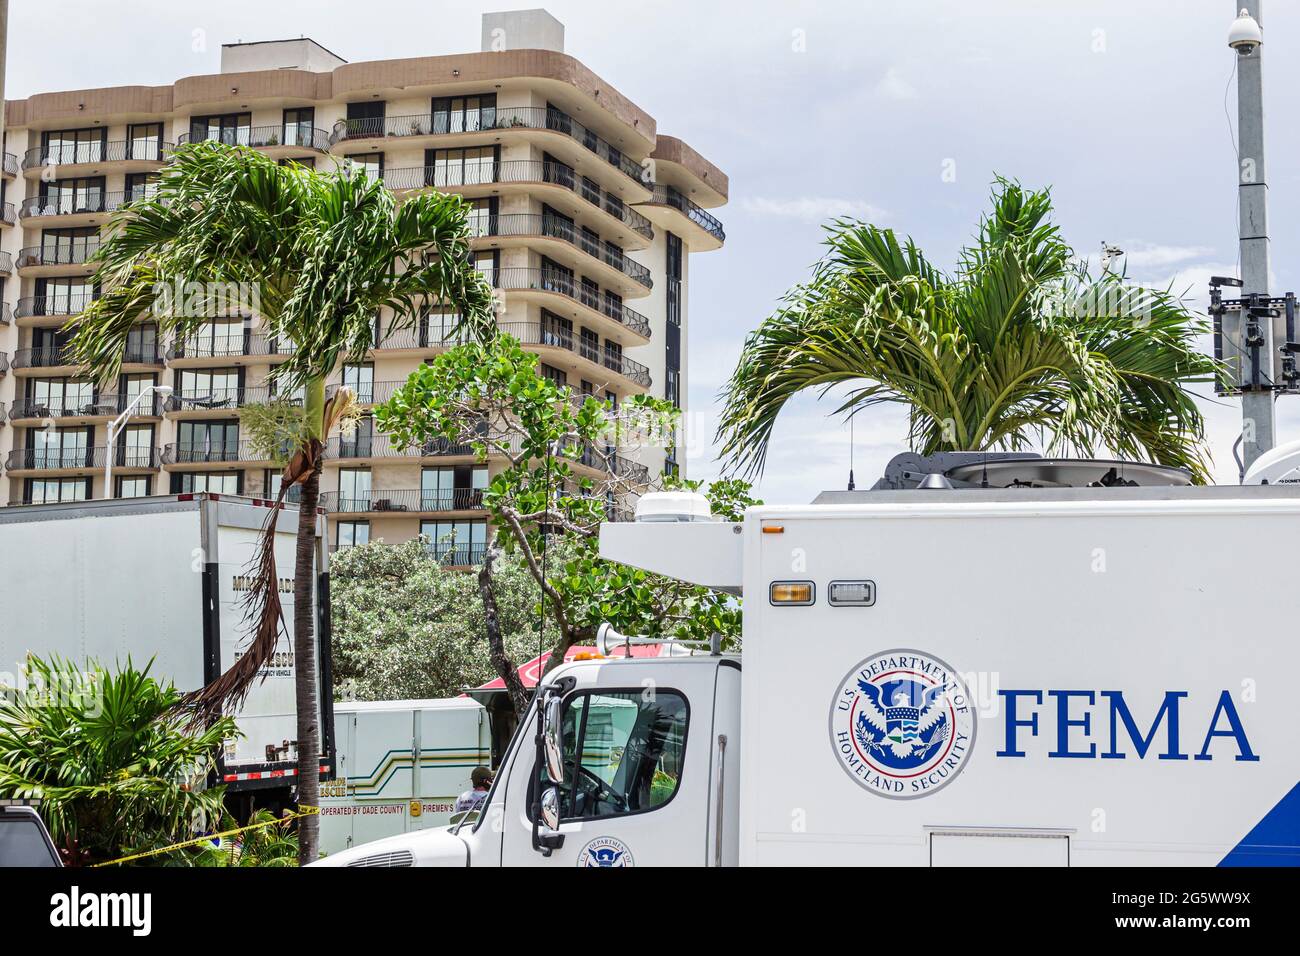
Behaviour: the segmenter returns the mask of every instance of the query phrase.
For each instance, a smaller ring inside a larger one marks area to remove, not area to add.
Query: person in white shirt
[[[493,775],[487,767],[480,766],[473,769],[471,776],[472,789],[466,791],[459,796],[455,804],[455,813],[479,810],[485,800],[493,781]]]

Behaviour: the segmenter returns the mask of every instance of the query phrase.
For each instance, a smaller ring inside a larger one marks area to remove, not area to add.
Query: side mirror
[[[541,812],[542,822],[548,830],[554,832],[559,829],[560,813],[560,802],[559,791],[557,787],[551,786],[544,791],[541,802]]]
[[[563,742],[561,724],[562,698],[557,695],[548,698],[546,702],[543,735],[543,744],[547,776],[553,784],[561,785],[565,782],[563,756]]]

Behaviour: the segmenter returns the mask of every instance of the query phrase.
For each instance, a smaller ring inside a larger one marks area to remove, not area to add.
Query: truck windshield
[[[644,689],[580,693],[567,700],[563,716],[566,776],[562,805],[562,819],[614,816],[649,811],[670,801],[678,789],[685,750],[688,715],[687,701],[679,693],[661,690],[652,694]]]
[[[58,863],[37,822],[27,816],[0,814],[0,867],[57,867]]]

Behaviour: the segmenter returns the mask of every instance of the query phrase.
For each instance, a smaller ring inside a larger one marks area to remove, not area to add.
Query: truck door
[[[535,747],[522,745],[511,767],[504,803],[501,863],[507,865],[605,867],[660,865],[703,865],[710,862],[710,794],[716,758],[714,700],[719,658],[682,658],[675,661],[657,660],[609,662],[566,669],[578,682],[564,700],[562,714],[567,781],[560,791],[562,845],[547,856],[532,848],[532,819],[529,809],[537,787],[548,785],[535,759]]]

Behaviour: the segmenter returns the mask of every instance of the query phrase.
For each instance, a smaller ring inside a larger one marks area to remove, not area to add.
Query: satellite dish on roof
[[[1300,483],[1300,441],[1293,441],[1275,447],[1256,459],[1243,477],[1242,484],[1249,485]]]

